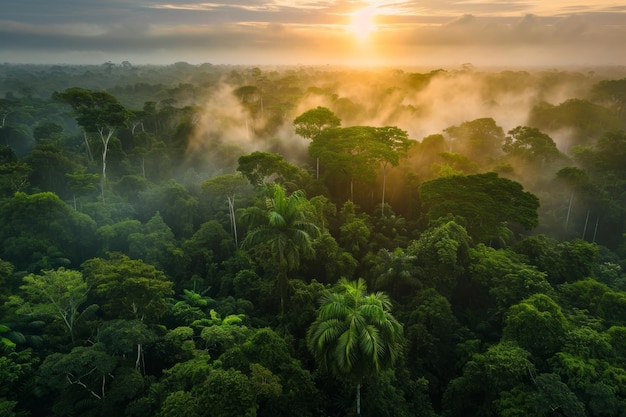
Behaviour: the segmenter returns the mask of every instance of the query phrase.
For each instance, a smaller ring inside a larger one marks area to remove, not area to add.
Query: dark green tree
[[[391,313],[391,303],[388,297],[383,293],[368,294],[365,280],[349,281],[343,278],[332,291],[328,291],[321,298],[317,317],[307,332],[307,345],[322,370],[330,373],[341,380],[346,380],[356,385],[356,412],[360,414],[360,396],[361,384],[368,379],[393,366],[396,360],[401,354],[403,343],[403,328]]]
[[[91,133],[97,133],[101,143],[102,169],[101,182],[102,180],[102,195],[104,203],[104,188],[107,178],[107,157],[110,142],[117,129],[124,127],[130,118],[132,113],[128,110],[118,101],[116,97],[105,91],[93,91],[81,88],[70,88],[62,92],[56,92],[52,95],[55,99],[70,105],[75,113],[77,122],[83,130],[85,137],[85,143],[91,159],[91,148],[88,142],[87,135]]]
[[[139,260],[132,260],[128,256],[118,253],[111,253],[108,259],[94,258],[82,263],[83,274],[89,286],[91,286],[95,294],[102,297],[101,306],[108,318],[137,319],[149,321],[157,319],[163,315],[169,309],[165,298],[172,294],[172,282],[168,280],[164,273],[154,267]]]
[[[422,207],[428,219],[432,221],[450,214],[463,217],[468,233],[479,242],[506,242],[511,232],[506,229],[511,224],[516,224],[528,230],[538,225],[538,216],[539,200],[535,195],[524,191],[522,185],[514,181],[499,177],[496,173],[491,173],[441,178],[425,182],[420,187],[419,191],[422,202]]]
[[[277,280],[280,296],[281,312],[284,312],[284,304],[288,289],[288,273],[299,268],[303,259],[310,258],[314,255],[313,242],[320,234],[319,229],[316,225],[307,219],[304,207],[307,201],[302,192],[297,191],[288,196],[280,184],[273,184],[268,189],[269,194],[266,200],[266,211],[258,212],[249,212],[248,220],[251,227],[241,244],[244,249],[249,249],[261,246],[269,247],[270,254],[277,272]]]

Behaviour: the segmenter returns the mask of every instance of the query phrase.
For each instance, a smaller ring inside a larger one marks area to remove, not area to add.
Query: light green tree
[[[403,344],[403,327],[391,313],[391,302],[387,295],[381,292],[368,294],[365,280],[349,281],[342,278],[333,290],[325,293],[322,297],[317,317],[308,330],[306,339],[308,348],[315,357],[321,369],[329,372],[339,378],[356,384],[356,412],[360,415],[360,391],[362,382],[391,367],[400,355]]]
[[[25,302],[17,312],[27,312],[32,314],[56,317],[64,323],[70,335],[73,344],[75,340],[74,327],[82,314],[80,308],[85,302],[90,289],[80,271],[66,269],[62,267],[56,270],[47,270],[38,275],[30,274],[23,278],[23,284],[20,288],[24,293]]]

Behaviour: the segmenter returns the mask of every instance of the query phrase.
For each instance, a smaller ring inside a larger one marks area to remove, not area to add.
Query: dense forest
[[[626,416],[626,71],[622,68],[583,70],[560,69],[480,70],[468,64],[456,69],[365,69],[322,67],[255,67],[178,63],[166,67],[108,63],[86,66],[0,64],[0,416],[220,416],[394,416]]]

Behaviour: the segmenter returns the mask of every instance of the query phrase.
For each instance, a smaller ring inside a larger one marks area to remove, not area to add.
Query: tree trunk
[[[316,160],[316,179],[319,180],[319,157],[317,157]]]
[[[354,201],[353,193],[353,189],[354,181],[352,177],[350,180],[350,201]]]
[[[570,195],[569,203],[568,208],[565,224],[565,231],[566,231],[568,226],[571,210],[572,206],[573,198],[574,193],[572,192]]]
[[[381,213],[384,214],[385,197],[386,187],[386,164],[384,164],[383,167],[383,176],[382,195],[382,200]]]
[[[362,384],[358,383],[356,389],[356,411],[357,415],[360,415],[361,413],[361,395],[360,391],[361,385]]]
[[[87,134],[85,130],[83,130],[83,136],[84,140],[87,150],[88,157],[89,161],[93,161],[93,155],[90,148],[88,139]]]
[[[101,177],[102,196],[103,206],[105,203],[105,197],[104,193],[106,181],[106,161],[108,150],[108,145],[111,138],[115,131],[113,128],[109,128],[105,137],[104,132],[104,128],[100,128],[98,130],[103,145],[102,156],[102,179]]]
[[[239,248],[238,243],[238,239],[236,221],[234,207],[234,194],[231,198],[231,196],[227,196],[228,203],[229,209],[229,213],[233,235],[236,247],[237,248]]]

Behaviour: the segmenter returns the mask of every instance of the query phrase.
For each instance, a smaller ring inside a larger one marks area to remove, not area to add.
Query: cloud
[[[562,0],[552,2],[508,1],[476,1],[428,0],[419,2],[399,0],[373,1],[323,0],[245,0],[206,2],[187,0],[156,1],[150,0],[65,0],[52,2],[44,0],[21,0],[4,9],[0,22],[0,54],[4,61],[13,62],[28,56],[32,61],[53,55],[62,60],[68,57],[108,56],[107,60],[128,59],[132,62],[166,63],[174,61],[259,64],[330,63],[345,64],[373,63],[393,65],[423,64],[429,54],[432,64],[459,62],[487,62],[486,56],[505,65],[516,52],[544,60],[547,65],[566,63],[626,64],[622,43],[626,35],[626,6],[617,6],[611,1],[598,1],[586,6]],[[367,5],[377,11],[377,30],[371,34],[371,44],[357,46],[348,29],[350,14]]]

